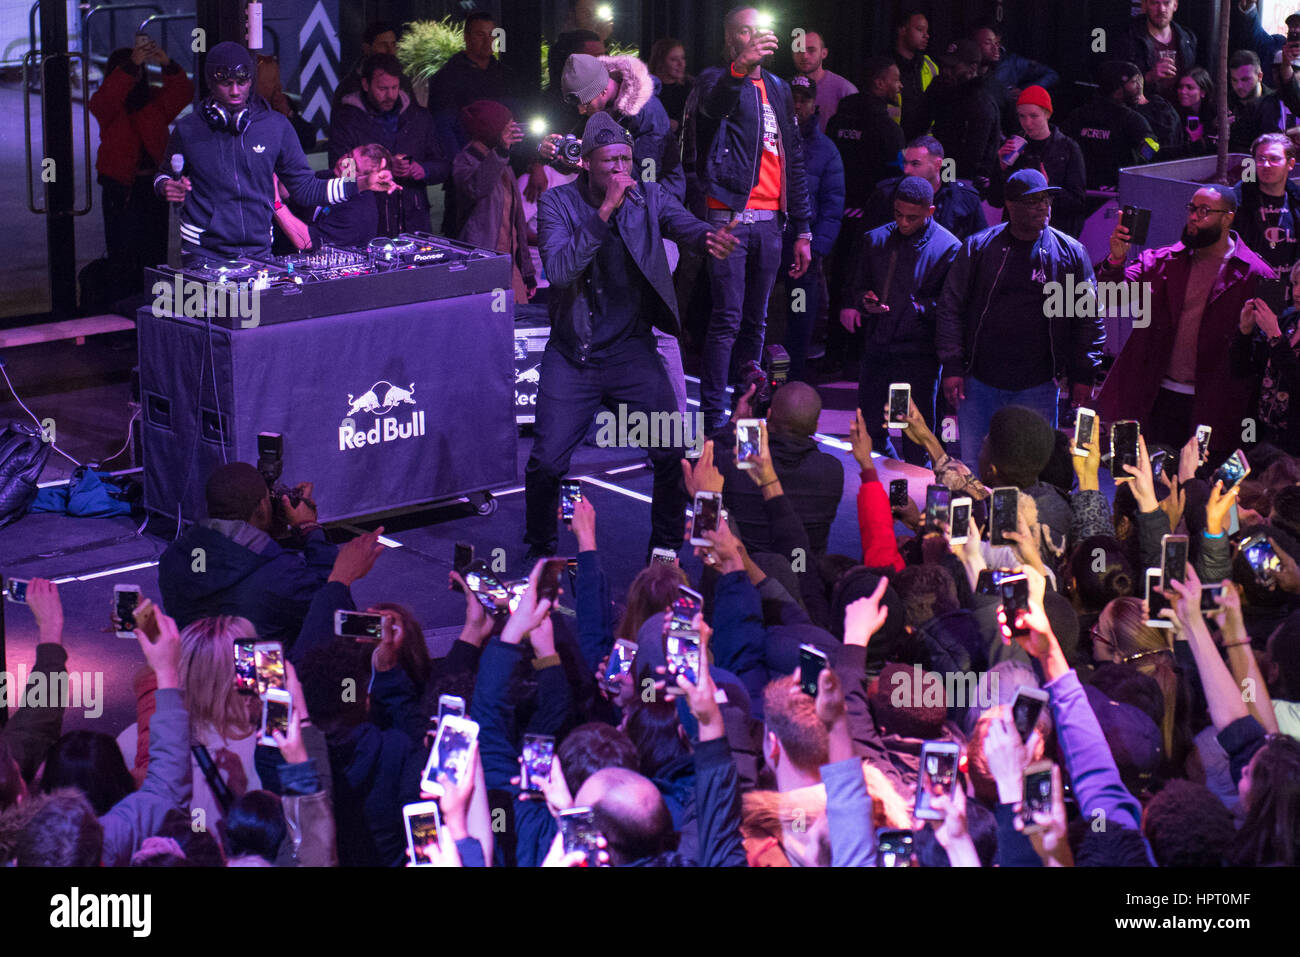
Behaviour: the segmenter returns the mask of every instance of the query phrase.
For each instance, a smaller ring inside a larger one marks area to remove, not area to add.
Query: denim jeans
[[[783,344],[790,358],[789,381],[807,381],[807,357],[813,332],[825,304],[823,269],[823,258],[814,254],[807,271],[798,279],[783,276],[790,302],[786,310],[786,332]],[[785,265],[794,262],[793,245],[788,236],[780,264]],[[796,311],[793,307],[796,291],[802,291],[802,310]]]
[[[884,423],[885,419],[884,407],[888,400],[889,385],[895,381],[911,384],[913,399],[928,426],[939,436],[940,430],[935,421],[935,401],[939,370],[938,359],[933,357],[894,357],[866,349],[862,360],[858,392],[858,406],[862,411],[874,449],[882,454],[889,454],[889,442],[893,444],[894,458],[928,468],[928,457],[922,446],[903,435],[891,440]]]
[[[772,220],[738,225],[733,233],[740,243],[725,260],[709,259],[713,306],[704,346],[701,376],[701,404],[706,430],[711,431],[726,424],[727,416],[726,386],[739,382],[739,371],[746,362],[761,359],[765,331],[768,300],[781,264],[782,238],[778,220]]]
[[[663,363],[652,345],[629,353],[622,361],[580,364],[569,360],[548,344],[540,368],[533,447],[525,469],[526,543],[542,551],[553,550],[557,542],[558,485],[568,470],[572,454],[584,438],[596,412],[603,406],[618,416],[618,405],[625,404],[629,413],[676,412],[676,402]],[[681,548],[687,501],[680,463],[685,448],[653,447],[647,450],[654,472],[650,547]]]
[[[1038,412],[1054,429],[1057,424],[1057,386],[1054,380],[1023,390],[1004,390],[991,387],[970,376],[966,376],[964,389],[966,398],[960,402],[958,412],[961,458],[972,470],[978,469],[979,454],[994,414],[999,408],[1009,405],[1020,405]]]

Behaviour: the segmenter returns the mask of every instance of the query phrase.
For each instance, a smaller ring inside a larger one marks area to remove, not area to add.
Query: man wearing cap
[[[934,424],[939,367],[935,342],[935,308],[949,271],[962,245],[960,240],[934,220],[934,194],[929,181],[909,175],[899,180],[893,195],[894,221],[865,233],[840,319],[850,334],[862,326],[864,339],[857,400],[875,448],[883,450],[888,439],[881,414],[891,382],[909,382],[914,402],[929,426]],[[899,456],[914,464],[925,465],[925,452],[918,443],[906,442]]]
[[[778,77],[760,64],[778,48],[776,34],[760,25],[763,16],[753,7],[731,10],[724,23],[729,65],[702,70],[689,105],[686,139],[694,144],[695,173],[711,222],[720,226],[738,217],[739,252],[728,259],[711,262],[712,311],[705,343],[701,379],[701,408],[708,431],[727,424],[727,384],[738,384],[741,370],[762,355],[768,299],[782,261],[782,231],[787,219],[796,237],[787,274],[798,280],[811,264],[811,213],[804,159],[789,87]]]
[[[639,179],[657,181],[681,200],[685,195],[685,180],[668,116],[662,104],[654,94],[656,81],[642,61],[632,56],[592,56],[576,52],[566,60],[561,82],[564,98],[585,118],[603,110],[627,130],[633,138],[635,175]],[[541,152],[547,159],[555,159],[558,136],[552,135],[543,142]]]
[[[1038,169],[1050,185],[1062,189],[1053,200],[1051,222],[1057,229],[1077,238],[1083,228],[1086,212],[1086,171],[1082,151],[1077,143],[1050,124],[1053,108],[1051,97],[1043,87],[1031,86],[1020,94],[1015,108],[1023,135],[1009,137],[998,150],[998,172],[991,178],[988,199],[990,205],[1001,208],[1004,204],[1003,193],[1007,176],[1022,169]]]
[[[1159,143],[1146,120],[1127,105],[1125,83],[1140,71],[1134,64],[1121,61],[1109,61],[1100,65],[1097,70],[1098,90],[1091,99],[1073,111],[1062,126],[1063,131],[1078,143],[1083,153],[1088,189],[1113,189],[1117,187],[1119,169],[1152,161],[1159,151]]]
[[[727,227],[714,231],[693,216],[659,183],[633,179],[633,136],[605,112],[596,112],[588,122],[581,146],[586,169],[576,181],[546,190],[538,204],[539,251],[552,291],[550,302],[551,332],[541,364],[533,448],[525,470],[528,556],[524,564],[556,550],[558,486],[596,411],[604,406],[624,418],[671,423],[676,406],[672,388],[656,352],[655,327],[675,336],[680,329],[676,298],[662,239],[668,238],[700,254],[725,257],[737,244]],[[686,435],[685,423],[676,438],[659,433],[637,440],[634,431],[609,437],[617,444],[639,447],[646,441],[654,473],[650,546],[675,549],[681,545],[685,497],[680,464],[684,441],[702,441],[702,436]]]
[[[845,204],[845,179],[843,162],[835,146],[818,126],[817,84],[811,77],[800,75],[791,79],[791,88],[800,137],[805,159],[807,181],[812,213],[812,263],[802,277],[789,281],[791,301],[787,314],[785,347],[790,357],[789,379],[806,382],[806,360],[813,328],[825,306],[825,281],[822,264],[832,251],[840,230]],[[795,235],[788,227],[784,235],[783,261],[792,261]]]
[[[294,507],[286,495],[280,504],[303,551],[287,551],[271,538],[273,510],[267,484],[255,466],[237,461],[216,467],[205,489],[208,518],[190,527],[160,556],[158,581],[164,608],[181,629],[199,618],[227,615],[245,617],[253,623],[260,638],[291,645],[298,635],[312,598],[331,576],[340,549],[328,542],[317,520],[309,482],[298,487],[304,498]]]
[[[1011,174],[1003,191],[1009,220],[967,239],[951,267],[938,305],[936,338],[945,396],[958,413],[962,461],[974,467],[995,410],[1014,403],[1035,410],[1054,427],[1057,421],[1057,381],[1068,382],[1073,405],[1087,402],[1098,372],[1105,332],[1096,308],[1093,268],[1080,242],[1049,225],[1052,201],[1058,192],[1038,170],[1028,169]],[[1057,283],[1055,300],[1064,289],[1071,298],[1070,308],[1049,308],[1050,283]],[[1077,308],[1083,299],[1091,299],[1092,307]]]
[[[1242,443],[1243,423],[1258,381],[1236,374],[1228,358],[1239,337],[1249,338],[1257,328],[1254,305],[1265,281],[1273,279],[1273,268],[1248,248],[1232,227],[1237,214],[1237,197],[1228,187],[1206,186],[1197,191],[1190,202],[1180,243],[1143,251],[1139,259],[1127,265],[1129,232],[1119,223],[1111,235],[1109,256],[1097,266],[1102,280],[1137,282],[1149,287],[1150,311],[1143,326],[1134,328],[1105,381],[1095,407],[1103,421],[1139,419],[1147,442],[1182,447],[1201,423],[1212,427],[1211,448],[1227,454]]]
[[[390,170],[378,170],[349,178],[317,179],[305,156],[290,121],[253,93],[254,63],[252,54],[238,43],[227,41],[215,45],[207,54],[204,67],[210,94],[192,113],[178,120],[170,137],[154,188],[166,201],[182,203],[180,232],[185,253],[203,253],[209,258],[263,257],[270,254],[273,235],[272,215],[281,205],[273,183],[277,175],[297,204],[310,207],[342,202],[367,189],[389,192],[395,188]],[[183,176],[174,179],[170,160],[176,155],[184,156]]]

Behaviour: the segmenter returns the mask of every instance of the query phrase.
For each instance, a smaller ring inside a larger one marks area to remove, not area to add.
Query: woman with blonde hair
[[[1152,627],[1146,623],[1148,614],[1144,601],[1134,596],[1125,596],[1113,600],[1105,606],[1092,634],[1094,661],[1100,664],[1110,662],[1131,667],[1154,679],[1160,687],[1165,702],[1161,723],[1162,744],[1166,755],[1177,769],[1181,766],[1191,744],[1190,730],[1186,727],[1180,682],[1172,645],[1173,629]]]
[[[257,638],[255,628],[249,620],[228,615],[195,620],[181,632],[180,676],[182,696],[190,717],[190,745],[205,747],[217,771],[234,798],[265,787],[254,764],[260,721],[260,698],[238,692],[235,682],[234,648],[237,640]],[[140,696],[137,722],[124,730],[116,739],[127,761],[136,760],[136,772],[147,766],[148,719],[152,711],[152,694]],[[193,784],[192,814],[196,826],[213,827],[225,814],[196,758],[192,754]]]

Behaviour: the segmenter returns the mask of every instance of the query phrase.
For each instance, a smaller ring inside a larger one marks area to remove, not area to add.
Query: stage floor
[[[137,583],[147,595],[157,598],[157,558],[176,534],[175,522],[153,517],[141,529],[130,518],[86,519],[50,515],[30,515],[0,531],[0,572],[7,576],[60,578],[70,670],[87,673],[104,688],[97,707],[68,711],[64,730],[86,728],[115,734],[135,720],[132,677],[144,661],[133,641],[116,638],[108,625],[114,583]],[[465,598],[446,587],[455,542],[472,542],[479,556],[490,557],[495,549],[504,549],[509,577],[523,577],[523,471],[532,441],[526,434],[520,442],[516,482],[494,492],[499,505],[494,515],[480,516],[466,503],[410,510],[375,521],[341,525],[330,530],[338,539],[383,523],[389,547],[370,574],[352,589],[359,608],[378,601],[399,601],[412,607],[435,657],[444,653],[460,631]],[[59,427],[58,445],[79,461],[104,460],[124,444],[128,419],[130,351],[118,337],[106,336],[82,346],[59,344],[11,352],[8,369],[20,394],[38,418],[54,417]],[[652,473],[632,451],[582,445],[575,456],[570,474],[583,478],[585,490],[597,511],[600,549],[618,601],[642,564],[648,535]],[[820,422],[822,447],[842,461],[845,471],[844,498],[830,537],[830,551],[861,555],[856,515],[857,469],[846,444],[849,414],[839,407],[856,394],[853,383],[836,383],[821,389],[827,407]],[[3,601],[4,670],[23,676],[34,661],[36,629],[28,609]],[[906,475],[920,504],[930,472],[882,458],[877,462],[883,482]],[[76,466],[55,453],[43,473],[43,483],[66,478]],[[9,396],[0,405],[0,421],[28,418]],[[693,555],[683,553],[683,567],[697,581],[702,566]],[[570,534],[562,531],[559,551],[571,553],[577,545]],[[109,463],[109,467],[129,468],[129,452]],[[49,381],[50,368],[65,370],[63,382]],[[697,399],[698,381],[689,380],[692,403]]]

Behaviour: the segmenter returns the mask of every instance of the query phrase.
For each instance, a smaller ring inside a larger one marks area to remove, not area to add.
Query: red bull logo
[[[364,446],[419,437],[425,434],[425,414],[423,410],[412,411],[410,421],[402,421],[395,417],[385,417],[399,405],[416,404],[414,397],[415,384],[411,382],[406,389],[381,379],[360,395],[349,393],[347,397],[348,407],[344,419],[339,428],[339,450],[360,448]],[[357,426],[352,417],[362,412],[369,412],[378,418],[369,429]]]

